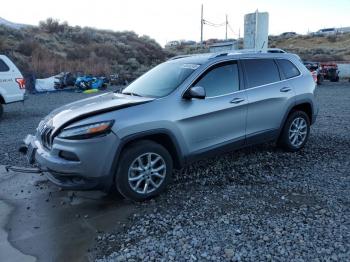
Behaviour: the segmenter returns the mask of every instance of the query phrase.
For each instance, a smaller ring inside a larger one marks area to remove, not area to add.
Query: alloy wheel
[[[298,117],[294,119],[289,129],[289,140],[292,146],[293,145],[295,147],[300,147],[304,142],[307,136],[308,129],[307,128],[307,124],[305,119],[301,117]]]
[[[147,194],[151,193],[159,188],[162,184],[166,176],[166,165],[165,161],[162,156],[156,153],[148,152],[137,157],[131,164],[128,171],[128,181],[130,186],[133,191],[139,194]]]

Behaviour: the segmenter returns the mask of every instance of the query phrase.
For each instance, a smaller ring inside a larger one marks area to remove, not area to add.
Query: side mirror
[[[183,98],[188,99],[196,98],[199,99],[204,99],[206,95],[205,89],[203,87],[199,86],[195,86],[191,87],[184,93]]]

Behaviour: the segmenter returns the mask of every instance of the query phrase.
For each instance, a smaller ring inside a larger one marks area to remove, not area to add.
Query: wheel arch
[[[290,111],[288,115],[292,112],[297,111],[301,111],[305,112],[308,116],[310,121],[310,125],[313,121],[313,111],[311,103],[307,102],[303,102],[303,103],[298,104],[293,107]]]
[[[313,109],[312,102],[308,100],[304,100],[297,103],[290,106],[290,107],[285,114],[281,123],[279,130],[278,138],[279,138],[281,134],[285,124],[290,114],[295,111],[301,111],[305,112],[308,116],[310,121],[310,126],[313,122],[314,114]]]
[[[169,131],[165,129],[156,129],[133,134],[121,139],[121,142],[116,152],[111,172],[115,176],[119,161],[122,151],[129,145],[138,141],[144,140],[148,140],[153,141],[161,145],[168,150],[172,158],[175,169],[179,169],[183,167],[185,162],[181,149],[174,135]]]

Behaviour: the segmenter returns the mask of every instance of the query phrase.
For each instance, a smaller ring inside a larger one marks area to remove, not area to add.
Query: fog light
[[[77,161],[75,162],[79,161],[79,159],[76,154],[68,151],[60,151],[59,154],[60,157],[66,160],[73,161]]]

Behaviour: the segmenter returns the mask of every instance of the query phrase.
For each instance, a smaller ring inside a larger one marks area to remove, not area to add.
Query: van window
[[[206,97],[211,97],[223,95],[232,93],[239,90],[239,80],[238,67],[236,62],[226,62],[215,66],[211,68],[207,71],[196,81],[194,85],[203,87],[206,92]]]
[[[10,70],[6,63],[1,59],[0,60],[0,72],[6,72]]]
[[[284,74],[285,78],[287,79],[295,77],[299,75],[300,75],[300,71],[298,69],[293,63],[288,60],[284,59],[280,59],[276,60],[279,66]]]
[[[246,60],[242,60],[244,65],[244,66],[249,89],[250,88],[263,85],[272,83],[277,82],[281,80],[277,66],[273,59],[244,59]]]

